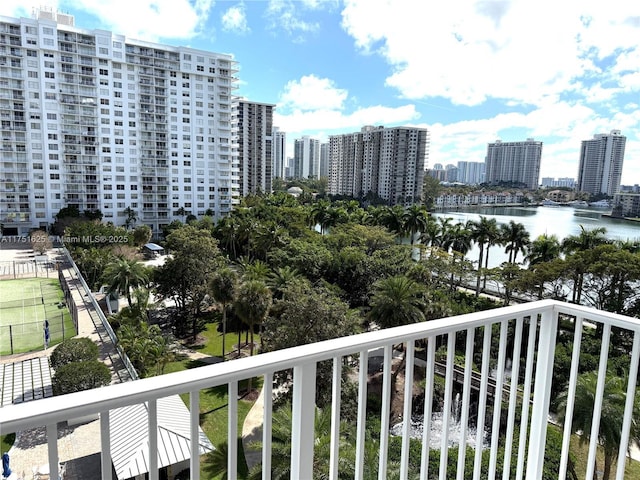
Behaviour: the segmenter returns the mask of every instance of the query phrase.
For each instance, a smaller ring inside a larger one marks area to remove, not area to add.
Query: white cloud
[[[223,30],[244,34],[249,32],[250,30],[247,24],[246,14],[245,9],[243,4],[231,7],[224,12],[221,19],[223,26]]]
[[[42,1],[36,0],[3,0],[0,3],[0,15],[18,18],[21,17],[31,17],[33,10],[44,6],[46,8],[52,8],[55,12],[58,8],[59,1],[57,0]]]
[[[285,85],[280,104],[285,107],[289,107],[300,110],[333,109],[341,110],[348,95],[347,90],[337,88],[332,80],[325,78],[319,78],[314,75],[308,75],[296,80],[290,81]]]
[[[334,110],[301,111],[297,110],[287,114],[281,114],[276,111],[274,115],[274,124],[292,136],[304,132],[309,135],[315,135],[319,131],[329,131],[334,134],[358,131],[365,125],[381,125],[390,126],[413,121],[419,117],[414,105],[407,105],[399,107],[387,107],[378,105],[360,108],[350,113]]]
[[[422,0],[406,0],[400,9],[397,3],[384,0],[347,0],[343,12],[343,27],[354,39],[356,45],[367,52],[378,52],[395,69],[387,79],[387,85],[397,88],[402,96],[413,99],[440,96],[450,99],[454,104],[479,105],[488,98],[517,99],[522,103],[537,105],[545,96],[567,90],[574,81],[585,74],[602,75],[593,61],[626,49],[637,50],[639,32],[633,21],[628,21],[638,9],[634,2],[616,1],[600,5],[594,1],[559,3],[548,0],[533,2],[524,0],[508,2],[494,1],[426,2]]]
[[[316,136],[339,133],[350,131],[359,131],[363,125],[379,124],[392,125],[416,120],[419,115],[414,105],[406,105],[398,107],[388,107],[379,105],[362,107],[358,107],[351,111],[347,111],[345,104],[353,104],[346,89],[339,88],[331,79],[318,77],[314,75],[308,75],[287,83],[280,97],[280,101],[274,117],[274,124],[289,134],[291,138],[302,133]]]
[[[56,11],[66,12],[66,6],[76,11],[80,10],[96,17],[101,22],[101,27],[134,38],[155,41],[161,38],[170,39],[189,39],[201,32],[215,1],[213,0],[53,0],[41,1],[35,0],[1,0],[0,5],[0,14],[15,17],[30,17],[34,8],[39,8],[43,5]]]
[[[304,41],[304,35],[317,32],[320,27],[319,23],[314,21],[310,21],[303,19],[303,10],[307,8],[314,10],[325,2],[317,0],[306,0],[302,2],[295,2],[291,0],[270,0],[266,12],[266,18],[269,20],[271,29],[281,29],[294,38],[294,41],[299,42]]]
[[[169,39],[189,39],[201,32],[213,6],[214,0],[197,0],[193,2],[185,0],[74,0],[75,7],[97,17],[103,23],[104,27],[126,35],[130,37],[152,41],[162,38]]]

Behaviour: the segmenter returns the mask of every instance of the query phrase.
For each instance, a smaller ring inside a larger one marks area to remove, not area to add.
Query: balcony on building
[[[0,424],[3,434],[42,426],[46,427],[50,468],[54,473],[59,459],[56,427],[76,417],[100,416],[102,479],[112,479],[112,452],[121,445],[110,429],[109,419],[116,410],[142,404],[147,424],[148,445],[143,453],[150,479],[158,479],[162,460],[157,456],[163,440],[158,435],[158,408],[166,398],[182,393],[190,413],[189,426],[192,438],[199,439],[199,391],[222,385],[229,387],[227,478],[237,478],[238,399],[240,381],[261,376],[264,396],[261,457],[264,472],[271,466],[273,381],[275,372],[292,371],[291,479],[337,478],[342,459],[340,442],[341,378],[346,364],[358,385],[355,460],[356,478],[360,478],[365,464],[366,410],[372,375],[377,375],[379,400],[376,415],[381,425],[377,461],[379,478],[387,478],[389,432],[401,437],[400,478],[409,478],[409,439],[412,435],[422,443],[421,459],[411,458],[411,464],[421,464],[420,478],[427,478],[428,455],[435,450],[440,451],[439,478],[495,478],[500,465],[515,475],[501,478],[541,479],[545,465],[545,443],[551,423],[554,354],[559,336],[568,334],[573,340],[566,410],[567,418],[572,418],[583,335],[597,331],[601,337],[595,405],[591,432],[599,428],[610,347],[622,332],[630,339],[627,392],[617,464],[617,480],[622,480],[627,454],[640,351],[640,320],[554,300],[545,300],[350,336],[97,389],[3,407]],[[330,408],[332,417],[329,470],[314,473],[316,377],[320,364],[333,373]],[[418,402],[425,427],[416,435],[410,421],[391,429],[398,419],[390,419],[391,398],[402,394],[404,419],[415,417]],[[566,478],[571,428],[565,423],[557,478]],[[456,462],[449,462],[450,430],[454,423],[462,441],[473,450],[461,448]],[[394,392],[392,378],[399,356],[404,356],[404,388]],[[586,479],[594,478],[597,435],[590,437]],[[474,411],[478,425],[488,426],[488,431],[503,433],[505,437],[473,432],[469,412]],[[437,439],[431,426],[435,405],[442,405],[442,424]],[[190,457],[191,479],[200,479],[200,454]],[[482,455],[489,451],[489,477],[479,476]],[[419,380],[424,381],[424,393],[414,397],[413,386]],[[437,375],[444,379],[444,388],[433,389]],[[197,440],[188,445],[200,452]]]

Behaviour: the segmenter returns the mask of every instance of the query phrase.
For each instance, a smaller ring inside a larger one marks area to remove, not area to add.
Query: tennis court
[[[64,296],[57,278],[46,279],[36,278],[25,279],[9,280],[0,281],[0,354],[4,355],[8,354],[26,352],[44,348],[44,327],[46,319],[49,329],[49,346],[60,342],[65,338],[70,338],[76,334],[71,316],[64,302]]]

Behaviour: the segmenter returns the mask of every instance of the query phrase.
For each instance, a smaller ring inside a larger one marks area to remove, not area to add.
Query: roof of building
[[[163,251],[164,249],[163,247],[154,243],[148,243],[144,245],[143,248],[153,251]]]
[[[112,460],[118,479],[126,479],[147,473],[149,469],[148,408],[147,403],[117,409],[111,412],[110,417],[111,450]],[[162,398],[157,400],[158,448],[158,468],[181,462],[190,459],[190,413],[178,395],[168,397]],[[201,455],[214,450],[213,446],[202,430],[199,428],[199,451]]]
[[[144,403],[116,409],[110,412],[110,437],[112,461],[118,480],[131,478],[149,472],[148,405]],[[167,397],[157,400],[158,448],[158,464],[159,468],[181,462],[190,459],[190,412],[178,395]],[[1,405],[24,402],[52,396],[51,374],[48,357],[42,356],[18,362],[0,364]],[[199,454],[204,454],[215,449],[203,431],[199,428]]]

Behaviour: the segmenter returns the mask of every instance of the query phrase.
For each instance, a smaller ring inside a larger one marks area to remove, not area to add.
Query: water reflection
[[[542,234],[555,235],[561,240],[570,235],[579,235],[581,231],[581,224],[586,230],[602,227],[607,228],[606,236],[611,239],[622,240],[631,240],[640,239],[640,224],[620,219],[612,219],[602,215],[610,212],[600,210],[565,207],[544,207],[486,207],[466,211],[462,210],[448,211],[433,213],[435,217],[450,217],[458,222],[477,221],[482,216],[489,218],[495,218],[498,224],[508,224],[511,220],[523,224],[530,236],[531,241]],[[502,246],[491,247],[489,259],[489,267],[496,267],[508,259]],[[466,257],[473,261],[477,261],[479,252],[476,244]]]

